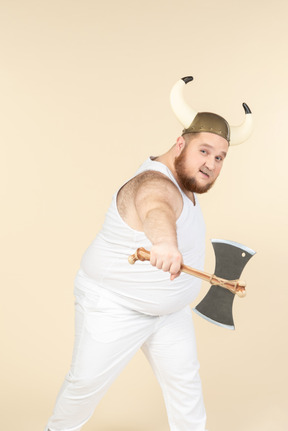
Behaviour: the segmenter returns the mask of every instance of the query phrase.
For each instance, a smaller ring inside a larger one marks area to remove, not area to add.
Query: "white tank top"
[[[102,228],[95,239],[86,251],[82,259],[80,269],[76,277],[75,285],[82,289],[87,289],[91,292],[96,291],[111,298],[122,305],[143,313],[153,315],[161,315],[173,313],[181,309],[193,301],[198,294],[201,286],[201,281],[194,277],[183,273],[173,281],[170,280],[170,274],[154,267],[148,262],[137,262],[133,265],[128,263],[128,258],[138,247],[144,247],[150,251],[152,244],[143,232],[132,229],[125,223],[119,214],[117,207],[117,191],[114,195]],[[205,249],[205,226],[204,221],[197,197],[195,195],[195,204],[183,193],[171,172],[165,165],[149,158],[143,164],[136,173],[134,177],[142,172],[150,170],[161,172],[167,176],[178,188],[183,200],[183,208],[180,216],[177,221],[177,233],[178,247],[183,256],[184,264],[203,270]]]

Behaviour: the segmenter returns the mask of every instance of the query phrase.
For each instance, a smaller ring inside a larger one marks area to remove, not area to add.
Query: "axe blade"
[[[219,277],[231,280],[239,279],[242,272],[246,264],[255,253],[255,251],[239,243],[218,239],[212,239],[211,241],[213,246],[216,260],[215,275]],[[194,312],[210,322],[222,327],[233,330],[235,329],[232,311],[233,303],[235,295],[228,290],[223,288],[218,285],[212,285],[206,295],[198,305],[194,308]]]

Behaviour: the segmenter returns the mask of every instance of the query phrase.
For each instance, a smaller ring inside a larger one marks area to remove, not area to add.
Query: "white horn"
[[[237,145],[242,143],[248,139],[248,138],[251,134],[253,129],[253,120],[251,111],[248,106],[247,104],[243,103],[242,105],[245,111],[245,119],[243,123],[239,126],[230,126],[230,135],[231,133],[230,141],[230,145]]]
[[[180,123],[187,129],[191,124],[197,114],[197,112],[192,109],[184,100],[183,89],[187,83],[193,80],[193,76],[189,76],[183,78],[176,82],[172,89],[170,93],[170,101],[172,109]]]

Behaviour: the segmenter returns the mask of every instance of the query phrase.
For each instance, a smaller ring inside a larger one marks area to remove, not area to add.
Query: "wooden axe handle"
[[[227,289],[240,297],[244,297],[246,294],[246,289],[245,291],[246,283],[239,280],[228,280],[218,277],[212,273],[212,275],[205,272],[190,267],[186,265],[182,264],[181,267],[181,271],[194,276],[208,282],[212,285],[218,285],[223,288]],[[137,260],[144,261],[150,261],[150,252],[142,247],[137,249],[135,253],[128,258],[129,264],[134,264]]]

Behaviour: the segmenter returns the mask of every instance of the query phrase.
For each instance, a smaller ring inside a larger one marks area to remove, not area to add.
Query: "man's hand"
[[[161,243],[159,244],[154,244],[151,249],[150,254],[150,263],[165,272],[170,272],[171,276],[170,277],[171,281],[178,277],[181,272],[181,266],[183,263],[183,259],[181,254],[178,249],[174,244]]]

